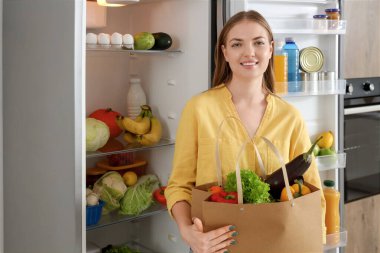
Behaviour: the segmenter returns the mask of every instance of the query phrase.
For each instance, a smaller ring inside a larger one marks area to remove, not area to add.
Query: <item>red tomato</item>
[[[117,124],[116,121],[116,117],[122,114],[112,110],[111,108],[106,108],[108,109],[99,109],[95,111],[89,115],[90,118],[94,118],[103,122],[109,127],[110,133],[110,138],[114,138],[121,134],[122,130]]]
[[[166,186],[163,186],[159,188],[154,191],[153,195],[156,200],[160,203],[164,205],[166,205],[167,204],[166,199],[164,193],[164,192],[166,188]]]

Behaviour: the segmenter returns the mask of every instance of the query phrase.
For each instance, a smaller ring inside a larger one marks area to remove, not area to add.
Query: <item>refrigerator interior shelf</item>
[[[182,53],[182,51],[180,50],[131,50],[125,49],[122,47],[114,47],[111,45],[107,46],[99,45],[86,45],[86,48],[87,52],[118,52],[127,53],[131,55],[140,54],[165,54]]]
[[[157,148],[159,147],[170,146],[175,144],[175,140],[162,138],[157,144],[150,146],[143,146],[139,144],[130,144],[126,145],[124,149],[115,151],[107,152],[101,152],[97,151],[93,152],[86,152],[86,157],[88,158],[101,157],[113,154],[119,154],[132,152],[145,150]],[[126,143],[122,140],[121,141],[122,143]]]
[[[341,232],[337,233],[331,234],[326,235],[326,243],[324,246],[324,250],[326,253],[326,251],[340,247],[345,247],[347,244],[347,230],[345,230],[341,228]]]
[[[321,171],[333,169],[338,169],[345,168],[346,166],[346,153],[341,152],[343,153],[338,153],[334,155],[321,156],[317,156],[316,159],[317,167],[319,171]]]
[[[346,20],[325,20],[325,24],[321,25],[320,21],[309,18],[302,19],[280,18],[268,18],[268,22],[272,28],[273,33],[278,34],[310,34],[331,35],[346,34]]]
[[[338,80],[334,80],[314,81],[301,81],[297,83],[300,87],[298,92],[294,92],[278,93],[276,94],[282,97],[304,96],[317,95],[336,95],[345,94],[346,92],[346,80],[342,79]],[[285,85],[290,86],[294,86],[294,82],[289,82]],[[276,86],[280,85],[282,85],[277,83]]]
[[[104,227],[123,222],[129,222],[155,215],[161,213],[166,212],[167,210],[166,206],[160,204],[155,202],[153,205],[139,215],[135,216],[122,215],[118,213],[118,211],[111,212],[111,213],[106,215],[102,215],[99,222],[98,223],[94,225],[88,226],[86,228],[87,231],[96,229]]]

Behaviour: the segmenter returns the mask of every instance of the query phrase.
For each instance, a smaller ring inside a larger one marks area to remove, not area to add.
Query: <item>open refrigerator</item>
[[[166,184],[171,171],[176,129],[182,109],[190,97],[209,88],[211,81],[213,35],[217,35],[218,18],[223,17],[227,18],[240,10],[254,9],[260,11],[268,20],[277,38],[283,38],[289,34],[295,38],[300,48],[313,45],[319,47],[325,54],[325,70],[340,72],[339,46],[346,22],[342,21],[342,28],[334,31],[322,31],[314,29],[310,22],[310,15],[323,11],[326,6],[340,6],[335,0],[291,0],[221,1],[225,6],[206,0],[141,0],[137,3],[118,8],[106,8],[106,27],[86,27],[86,1],[66,0],[37,1],[20,0],[16,1],[4,1],[4,97],[4,206],[5,253],[22,252],[27,247],[29,252],[85,252],[92,247],[103,247],[109,244],[118,245],[129,243],[145,252],[189,252],[189,247],[183,243],[175,224],[163,207],[155,205],[137,217],[121,216],[104,216],[95,226],[86,226],[85,201],[86,170],[108,155],[95,152],[85,153],[85,117],[96,109],[109,107],[125,115],[129,79],[136,76],[140,78],[150,106],[163,125],[163,140],[153,147],[124,150],[148,162],[146,170],[157,175],[162,183]],[[305,118],[312,138],[324,129],[334,131],[336,151],[342,150],[341,94],[345,93],[345,81],[338,79],[330,82],[321,82],[319,86],[328,86],[334,88],[285,94],[283,98],[297,106]],[[173,45],[166,51],[141,51],[99,47],[87,48],[85,42],[85,33],[109,33],[133,34],[141,31],[169,33],[173,40]],[[318,162],[322,179],[334,179],[342,190],[341,180],[346,154],[338,152],[337,156],[320,158]],[[21,134],[25,125],[29,126],[27,138]],[[343,228],[341,236],[343,245],[345,233]]]

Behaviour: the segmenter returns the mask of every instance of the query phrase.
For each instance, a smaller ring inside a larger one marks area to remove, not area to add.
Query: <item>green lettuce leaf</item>
[[[244,203],[267,203],[272,202],[271,196],[269,192],[270,188],[269,184],[263,182],[259,176],[254,172],[250,170],[246,170],[242,169],[241,172],[242,185],[243,195],[243,199]],[[232,192],[237,191],[236,176],[236,172],[232,172],[227,175],[227,179],[226,183],[224,187],[227,192]]]
[[[153,195],[152,197],[153,192],[158,186],[159,182],[158,178],[154,175],[149,174],[140,177],[137,183],[131,187],[128,188],[124,196],[120,202],[120,213],[124,215],[138,215],[145,210],[150,207],[153,202]]]

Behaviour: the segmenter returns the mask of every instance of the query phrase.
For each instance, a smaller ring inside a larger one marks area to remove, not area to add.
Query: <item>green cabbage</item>
[[[119,201],[124,195],[127,189],[127,187],[124,183],[123,179],[119,173],[114,171],[111,171],[106,173],[100,178],[95,182],[93,191],[99,195],[101,200],[106,201],[101,214],[106,214],[114,210],[119,209],[120,205]]]
[[[243,195],[243,203],[267,203],[272,202],[271,196],[269,192],[270,188],[269,184],[263,182],[259,176],[254,172],[250,170],[241,170],[241,176]],[[236,172],[232,172],[227,175],[227,179],[226,183],[224,187],[227,192],[237,192],[236,176]]]
[[[109,127],[103,122],[99,120],[92,118],[87,118],[86,121],[86,151],[95,151],[104,146],[107,142],[110,136],[110,134]]]
[[[159,182],[158,178],[154,175],[149,174],[140,177],[137,183],[131,187],[128,188],[124,196],[120,202],[121,206],[120,209],[120,213],[124,215],[137,215],[145,210],[150,207],[153,202],[153,198],[152,194],[154,190],[158,188]]]

